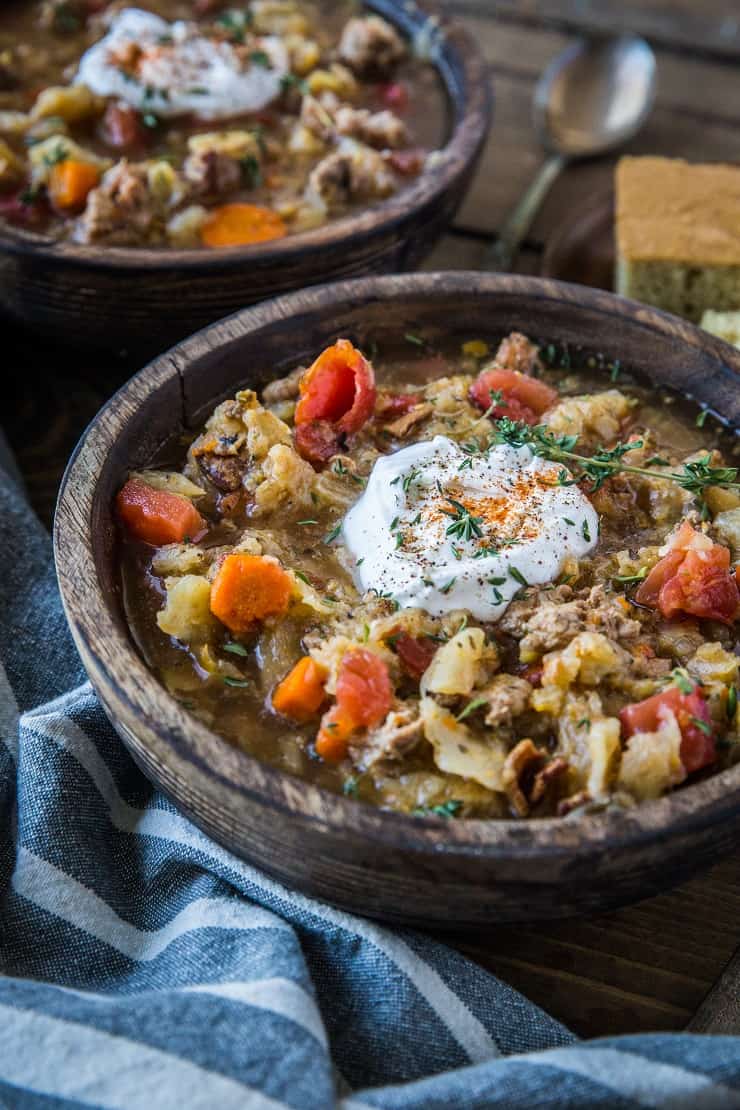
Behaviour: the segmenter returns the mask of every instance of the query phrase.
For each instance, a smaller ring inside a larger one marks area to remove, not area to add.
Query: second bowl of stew
[[[441,22],[422,5],[324,3],[320,0],[255,0],[237,6],[217,0],[143,0],[139,6],[92,0],[12,0],[0,13],[0,250],[3,260],[1,287],[3,306],[19,319],[70,333],[74,341],[160,345],[227,311],[273,293],[342,274],[412,266],[430,247],[461,199],[487,128],[488,82],[477,50],[459,27]]]
[[[468,923],[495,912],[506,917],[552,915],[628,899],[678,878],[737,837],[739,729],[736,621],[740,615],[740,491],[735,424],[740,405],[734,374],[737,354],[687,325],[609,296],[551,283],[469,274],[349,282],[248,311],[195,337],[147,369],[114,399],[83,442],[62,490],[56,544],[65,604],[90,674],[117,727],[150,772],[210,831],[260,863],[337,902],[395,918]],[[302,836],[314,845],[309,859],[297,849]],[[172,427],[174,398],[183,418]]]

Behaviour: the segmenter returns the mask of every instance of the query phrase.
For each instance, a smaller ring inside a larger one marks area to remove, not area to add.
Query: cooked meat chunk
[[[533,374],[542,370],[542,364],[539,357],[539,347],[519,332],[512,332],[509,336],[503,339],[499,345],[494,360],[495,365],[503,367],[525,374]]]
[[[330,208],[347,204],[351,201],[387,196],[394,190],[393,178],[380,154],[368,147],[353,143],[352,145],[334,152],[322,160],[311,173],[306,196],[321,202]]]
[[[514,717],[518,716],[527,709],[532,689],[531,684],[524,679],[510,674],[499,674],[494,676],[490,683],[480,691],[479,696],[485,698],[488,703],[485,719],[486,724],[492,727],[503,725],[510,725]]]
[[[381,763],[404,758],[416,745],[423,736],[423,724],[418,712],[418,706],[410,704],[391,711],[380,725],[369,733],[363,742],[358,745],[355,753],[357,766],[362,770],[366,770]]]
[[[398,63],[403,60],[407,53],[405,43],[392,25],[378,16],[371,16],[350,18],[343,31],[339,45],[339,59],[345,63],[360,77],[386,78]]]
[[[224,195],[237,190],[242,183],[242,170],[240,164],[232,158],[212,150],[203,150],[189,156],[183,166],[183,173],[196,195]]]
[[[408,142],[409,138],[406,126],[392,111],[388,110],[373,113],[366,109],[358,109],[345,106],[338,109],[334,117],[336,129],[339,134],[357,139],[369,146],[381,149],[395,149],[405,146]]]
[[[550,651],[566,646],[585,626],[588,610],[586,603],[580,600],[560,604],[544,603],[534,611],[525,624],[525,634],[520,643],[520,657],[526,661],[530,661]]]
[[[277,379],[266,386],[262,393],[263,402],[268,405],[296,399],[299,394],[299,382],[305,372],[305,368],[300,366],[283,378]]]
[[[432,403],[423,403],[415,406],[407,412],[385,426],[384,432],[398,438],[403,438],[411,429],[431,415],[434,410]]]
[[[519,742],[507,756],[502,773],[502,777],[504,788],[513,810],[520,818],[528,815],[532,807],[543,799],[552,785],[569,769],[566,759],[558,758],[546,763],[547,755],[535,746],[531,739],[527,738]]]
[[[339,106],[338,98],[332,92],[325,92],[319,97],[308,94],[303,96],[301,104],[300,121],[311,133],[326,142],[332,138],[335,129],[334,112]]]
[[[236,491],[240,488],[248,466],[248,459],[237,456],[221,456],[216,454],[206,453],[197,457],[198,465],[206,478],[219,490],[227,493]]]
[[[145,243],[155,220],[154,205],[148,189],[145,167],[129,163],[125,158],[105,173],[99,186],[89,193],[85,209],[78,223],[75,237],[82,243],[97,243],[104,242],[114,245],[132,246]]]
[[[587,601],[589,617],[589,622],[596,625],[599,629],[612,640],[620,641],[630,641],[640,635],[642,629],[639,621],[628,615],[619,597],[608,595],[604,586],[600,584],[591,589]]]

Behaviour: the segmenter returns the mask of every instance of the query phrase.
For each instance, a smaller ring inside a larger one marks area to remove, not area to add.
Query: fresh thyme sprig
[[[532,426],[504,417],[495,422],[495,431],[489,447],[503,442],[515,447],[528,446],[535,454],[553,461],[573,463],[577,468],[576,476],[571,479],[566,471],[561,472],[560,483],[564,485],[588,479],[591,492],[599,489],[608,478],[620,473],[632,474],[671,481],[703,500],[707,488],[712,486],[740,491],[737,467],[713,467],[709,451],[703,458],[685,463],[679,468],[666,473],[624,463],[623,458],[630,451],[643,446],[642,441],[618,443],[611,449],[599,448],[591,457],[574,451],[578,443],[578,435],[555,435],[543,425]]]
[[[447,502],[451,505],[453,509],[442,509],[445,515],[452,517],[454,521],[446,528],[446,535],[453,536],[458,539],[464,541],[482,537],[483,533],[482,524],[482,518],[474,516],[462,503],[451,498],[446,498]]]

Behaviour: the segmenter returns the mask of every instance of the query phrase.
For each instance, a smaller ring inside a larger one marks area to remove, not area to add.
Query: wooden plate
[[[428,170],[387,200],[354,215],[332,221],[322,227],[262,245],[223,250],[145,249],[79,245],[0,226],[0,308],[15,320],[77,345],[134,348],[152,354],[209,322],[269,296],[332,279],[413,269],[429,252],[454,215],[471,181],[490,124],[491,94],[487,67],[474,41],[462,27],[442,17],[432,2],[411,0],[400,5],[394,0],[368,0],[368,6],[398,26],[406,37],[431,36],[433,61],[448,98],[451,133]]]
[[[620,359],[626,369],[641,368],[650,380],[694,396],[733,426],[740,427],[739,352],[679,319],[606,293],[540,279],[458,272],[363,279],[311,289],[246,310],[201,332],[151,363],[106,404],[84,435],[68,467],[60,492],[54,538],[59,582],[72,633],[88,673],[113,724],[142,768],[208,835],[291,885],[355,911],[400,922],[450,926],[539,919],[600,910],[654,893],[713,863],[740,842],[740,765],[635,809],[572,820],[448,821],[387,813],[329,793],[263,764],[219,739],[163,690],[136,652],[121,610],[112,501],[129,469],[144,466],[163,446],[198,428],[216,403],[240,386],[258,387],[312,357],[341,334],[358,342],[395,336],[411,327],[462,338],[517,329]]]
[[[543,277],[572,282],[606,290],[614,290],[615,251],[614,236],[614,193],[610,190],[595,195],[589,204],[572,213],[570,219],[560,225],[559,229],[551,236],[546,245],[540,271]]]

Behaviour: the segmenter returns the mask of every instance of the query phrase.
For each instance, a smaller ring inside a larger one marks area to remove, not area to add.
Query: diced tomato
[[[666,714],[671,713],[675,715],[682,737],[680,752],[681,760],[687,773],[691,773],[714,762],[716,755],[714,727],[707,703],[698,686],[690,693],[684,693],[675,685],[642,701],[625,707],[619,714],[624,736],[628,738],[638,732],[655,732],[665,720]]]
[[[336,705],[324,715],[316,743],[316,752],[327,761],[336,762],[345,757],[350,739],[354,732],[380,723],[392,707],[393,691],[387,666],[378,655],[365,649],[349,650],[342,658],[336,684]]]
[[[393,691],[386,663],[376,653],[363,649],[355,649],[346,653],[342,660],[336,684],[336,700],[341,709],[351,717],[357,727],[369,727],[380,722],[388,712],[392,703]]]
[[[147,135],[139,114],[135,109],[128,105],[113,103],[109,103],[104,113],[101,123],[101,136],[106,145],[116,150],[129,151],[146,144]]]
[[[343,438],[360,430],[373,414],[377,393],[372,365],[348,340],[340,339],[320,355],[300,380],[300,398],[295,410],[296,444],[300,455],[314,462],[323,462],[338,449]]]
[[[0,218],[11,224],[31,228],[38,228],[47,223],[50,216],[50,208],[45,194],[36,196],[27,189],[9,196],[0,197]]]
[[[426,162],[427,152],[424,148],[408,148],[408,149],[392,151],[387,157],[387,161],[396,172],[402,176],[413,176],[419,173]]]
[[[413,393],[398,393],[386,392],[381,395],[378,401],[377,414],[381,420],[390,421],[404,415],[421,402],[422,398],[421,394]]]
[[[395,650],[405,669],[414,678],[419,679],[427,669],[438,648],[438,644],[428,637],[414,637],[402,632],[395,640]]]
[[[155,489],[139,479],[129,479],[117,495],[116,505],[119,516],[131,536],[136,539],[156,546],[195,538],[201,534],[206,526],[204,520],[188,498],[167,491]]]
[[[402,113],[407,109],[409,102],[409,89],[405,82],[401,81],[394,81],[380,86],[379,91],[380,99],[384,106],[389,109],[398,113]]]
[[[493,367],[480,373],[470,388],[470,400],[485,412],[492,404],[491,394],[501,393],[502,397],[501,402],[491,411],[492,419],[499,419],[505,416],[513,420],[523,421],[528,424],[537,424],[542,414],[558,400],[558,392],[536,378],[503,368]]]
[[[671,543],[670,549],[652,569],[635,594],[637,603],[659,610],[666,619],[682,614],[733,624],[740,610],[740,591],[736,575],[731,571],[729,550],[696,530],[685,520]]]

